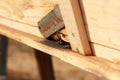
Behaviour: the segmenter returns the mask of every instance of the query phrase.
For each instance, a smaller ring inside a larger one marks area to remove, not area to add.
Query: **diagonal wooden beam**
[[[62,15],[65,25],[68,35],[71,45],[73,50],[83,54],[84,55],[91,55],[92,53],[88,40],[87,35],[85,28],[85,27],[82,16],[78,0],[57,0],[59,4],[59,5]]]

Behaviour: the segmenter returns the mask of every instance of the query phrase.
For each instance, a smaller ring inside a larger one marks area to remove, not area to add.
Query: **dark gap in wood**
[[[92,50],[92,46],[90,42],[90,38],[91,40],[90,36],[90,32],[89,32],[87,19],[84,7],[82,0],[78,0],[79,5],[81,14],[83,20],[84,26],[85,24],[85,29],[89,43],[91,50]],[[92,55],[95,56],[95,55],[94,51],[92,51]]]
[[[63,39],[55,40],[53,37],[49,36],[51,37],[47,38],[48,40],[56,42],[58,45],[69,45],[71,44],[62,40]]]

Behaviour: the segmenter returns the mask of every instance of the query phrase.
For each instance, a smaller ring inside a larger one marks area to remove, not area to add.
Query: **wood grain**
[[[29,38],[29,36],[22,35],[25,33],[19,31],[17,31],[4,25],[0,25],[0,34],[4,35],[10,38],[27,45],[33,48],[37,49],[46,53],[53,56],[57,57],[62,60],[73,65],[78,67],[95,74],[99,76],[104,76],[110,80],[120,80],[120,67],[119,69],[120,65],[118,64],[116,64],[106,60],[105,59],[92,56],[83,56],[74,52],[73,52],[69,50],[62,49],[61,47],[57,45],[53,42],[49,41],[45,41],[47,40],[41,38],[39,41],[39,42],[34,40],[34,39]],[[13,33],[15,32],[16,34]],[[22,34],[20,33],[24,33]]]

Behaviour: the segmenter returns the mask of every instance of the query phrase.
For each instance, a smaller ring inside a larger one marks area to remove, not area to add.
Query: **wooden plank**
[[[46,41],[46,40],[41,38],[39,41],[39,42],[34,40],[34,39],[29,38],[29,36],[24,36],[26,35],[20,34],[23,32],[17,31],[8,27],[4,25],[0,25],[0,34],[4,35],[10,38],[20,42],[29,46],[33,48],[37,49],[46,53],[53,56],[57,57],[62,60],[73,65],[78,67],[95,74],[100,76],[104,76],[110,80],[120,80],[120,65],[106,60],[105,59],[92,56],[83,56],[74,52],[73,52],[69,50],[62,49],[57,45],[54,43],[50,41]],[[15,33],[17,34],[14,34]]]
[[[0,24],[4,24],[14,29],[19,30],[23,32],[31,34],[39,37],[43,37],[38,28],[39,27],[28,25],[23,23],[22,25],[21,22],[16,21],[9,19],[5,17],[0,16]]]
[[[95,56],[101,57],[107,59],[116,63],[120,63],[120,50],[113,49],[99,44],[93,43],[91,43],[93,52],[95,53]],[[118,56],[119,56],[119,57],[118,58]]]
[[[56,4],[57,3],[53,0],[0,0],[0,15],[5,17],[11,19],[25,23],[37,26],[37,22],[42,18],[50,11],[51,11]]]
[[[92,54],[88,40],[85,29],[85,27],[82,17],[79,4],[78,0],[58,0],[60,8],[63,18],[65,25],[68,35],[71,45],[73,50],[81,53],[84,55],[90,55]]]
[[[39,76],[41,76],[41,80],[55,80],[54,75],[53,67],[52,63],[52,59],[51,55],[46,54],[38,50],[34,50],[35,52],[36,57],[39,69],[39,71],[41,75]]]
[[[56,5],[53,10],[50,11],[46,16],[41,19],[38,23],[39,28],[44,37],[47,38],[55,33],[59,31],[65,27],[64,23],[62,19],[62,17],[60,13],[60,11],[58,5]]]
[[[0,44],[1,42],[0,47],[0,80],[6,80],[7,78],[7,64],[6,66],[7,60],[7,53],[8,41],[7,37],[3,36],[0,36],[1,39],[0,42],[1,40]]]
[[[109,47],[120,50],[120,26],[119,28],[120,24],[120,14],[119,16],[120,12],[119,10],[120,8],[120,4],[119,6],[120,0],[98,0],[100,1],[93,0],[80,0],[80,2],[83,1],[82,2],[84,6],[83,6],[86,16],[86,18],[88,26],[88,32],[90,37],[90,41],[94,43],[96,43]]]

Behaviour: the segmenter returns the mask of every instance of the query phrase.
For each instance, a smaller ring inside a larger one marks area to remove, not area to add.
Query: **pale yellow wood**
[[[86,33],[85,28],[81,14],[80,7],[78,1],[79,0],[58,0],[59,5],[62,15],[65,25],[68,35],[71,45],[73,50],[81,53],[84,55],[91,55],[92,52],[91,51],[88,40]]]
[[[40,18],[43,18],[50,10],[51,12],[51,8],[52,10],[56,4],[55,0],[0,0],[0,15],[5,17],[19,21],[26,23],[31,24],[36,26],[38,21],[42,19]]]
[[[10,19],[0,16],[0,24],[4,24],[14,29],[27,33],[40,37],[43,37],[41,33],[40,32],[38,27],[29,25],[16,21]]]
[[[120,63],[120,51],[118,50],[107,47],[105,47],[105,46],[93,43],[91,43],[93,52],[95,53],[95,56],[101,57],[107,59],[116,63]]]
[[[1,34],[15,40],[27,45],[31,47],[42,51],[53,56],[57,57],[62,60],[73,65],[78,67],[95,74],[99,76],[103,76],[109,79],[110,80],[120,80],[120,65],[116,64],[101,58],[89,56],[83,56],[74,52],[73,52],[69,50],[62,49],[57,45],[54,43],[50,41],[45,41],[47,40],[40,38],[42,39],[39,39],[36,41],[29,36],[27,35],[23,35],[24,33],[13,29],[8,27],[9,26],[7,26],[0,24],[0,34]],[[39,40],[39,42],[37,41]]]
[[[90,36],[90,41],[96,43],[101,44],[105,46],[106,46],[120,50],[120,3],[119,5],[120,1],[120,0],[79,0],[82,1],[86,16],[86,18],[88,26],[88,32]],[[105,52],[107,52],[106,50]]]

